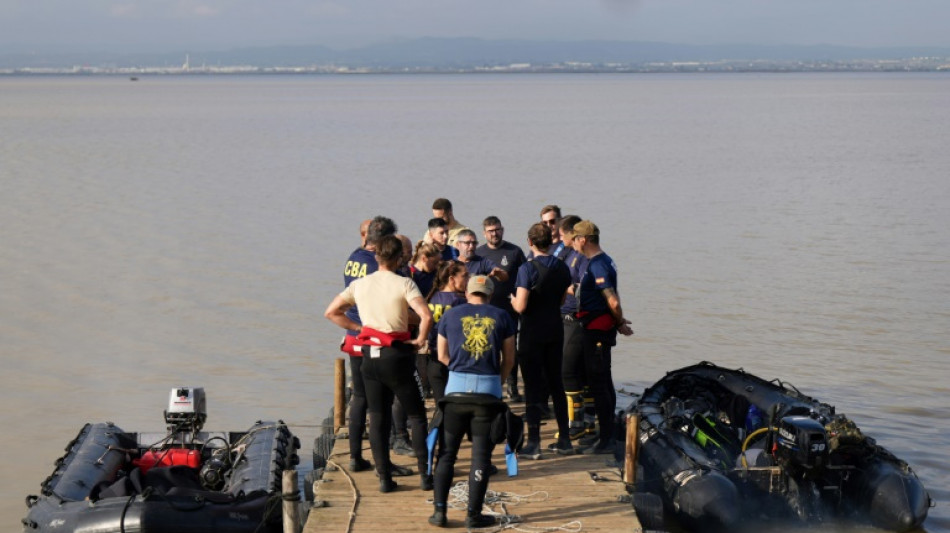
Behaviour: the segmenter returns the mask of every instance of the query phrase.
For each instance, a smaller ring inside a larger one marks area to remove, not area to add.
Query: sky
[[[688,44],[839,45],[866,47],[914,46],[950,47],[950,0],[0,0],[0,52],[65,48],[76,50],[176,51],[185,49],[220,50],[252,46],[299,45],[323,45],[341,49],[419,37],[472,37],[488,39],[649,41]]]

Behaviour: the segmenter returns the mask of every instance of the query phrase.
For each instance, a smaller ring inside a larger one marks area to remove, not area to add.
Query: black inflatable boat
[[[87,424],[66,448],[66,454],[55,463],[55,471],[41,484],[42,494],[27,496],[28,516],[23,519],[24,531],[119,533],[282,532],[281,502],[282,473],[286,469],[293,469],[298,462],[299,441],[283,422],[257,422],[244,432],[214,432],[200,431],[205,418],[203,389],[199,388],[172,389],[169,409],[165,415],[168,428],[166,433],[128,433],[110,423]]]
[[[639,469],[634,500],[645,507],[659,508],[658,499],[689,530],[729,530],[747,520],[789,520],[810,524],[838,518],[869,520],[874,527],[901,532],[919,527],[925,519],[932,500],[911,468],[863,433],[849,418],[835,412],[835,408],[805,395],[786,382],[764,380],[743,371],[727,369],[706,362],[670,372],[647,390],[630,410],[639,416],[637,454]]]

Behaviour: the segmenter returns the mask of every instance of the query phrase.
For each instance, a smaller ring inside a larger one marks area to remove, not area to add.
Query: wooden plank
[[[625,487],[618,468],[606,465],[611,456],[597,455],[556,456],[552,451],[539,461],[519,460],[519,476],[509,478],[505,472],[503,446],[498,446],[491,461],[502,470],[490,480],[489,490],[501,498],[491,506],[494,512],[518,517],[525,528],[561,527],[569,531],[637,531],[640,527],[632,506],[618,501],[618,497],[625,494]],[[311,508],[304,533],[346,532],[365,533],[416,531],[429,528],[427,521],[432,512],[432,492],[419,489],[419,475],[393,478],[400,484],[396,491],[384,494],[378,491],[378,480],[373,471],[349,472],[348,441],[337,438],[324,479],[314,484],[315,499],[325,505]],[[464,443],[458,458],[454,483],[467,482],[471,448],[469,443]],[[465,509],[448,510],[448,527],[464,527]],[[555,423],[542,425],[542,443],[546,445],[554,440]],[[393,454],[392,462],[415,469],[415,459]],[[371,457],[366,443],[364,457]],[[523,410],[523,405],[517,405],[515,410]]]

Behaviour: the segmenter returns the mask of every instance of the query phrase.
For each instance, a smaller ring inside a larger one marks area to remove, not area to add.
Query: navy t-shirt
[[[474,276],[479,275],[488,275],[497,265],[491,260],[476,254],[471,257],[465,264],[466,268],[470,275]]]
[[[498,248],[490,248],[486,243],[476,248],[476,254],[489,260],[508,273],[509,279],[505,282],[495,281],[493,293],[489,303],[512,313],[510,297],[514,292],[515,284],[515,279],[518,269],[527,260],[521,248],[504,240]]]
[[[617,274],[616,267],[612,259],[605,252],[590,258],[586,272],[583,275],[580,283],[579,310],[593,314],[601,314],[610,310],[601,291],[610,287],[617,292]]]
[[[521,340],[556,339],[559,333],[563,334],[563,329],[560,312],[561,301],[571,282],[570,270],[563,261],[553,256],[536,256],[533,260],[520,266],[515,284],[517,289],[524,288],[530,291],[527,308],[521,313]],[[542,278],[542,267],[547,269]]]
[[[378,264],[375,257],[375,252],[367,250],[363,248],[357,248],[349,257],[344,267],[344,287],[348,287],[354,280],[365,277],[370,274],[375,273],[378,269]],[[346,311],[345,315],[358,324],[362,324],[359,316],[357,306],[355,304]],[[354,335],[357,333],[348,330],[347,334]]]
[[[566,263],[571,273],[572,283],[579,283],[587,267],[588,261],[587,257],[579,253],[572,249],[567,249],[567,253],[560,256],[562,260]],[[561,307],[561,314],[574,314],[578,309],[578,302],[574,294],[568,293]]]
[[[434,294],[428,304],[429,309],[432,314],[433,322],[433,326],[430,330],[428,340],[429,348],[432,355],[437,357],[437,326],[445,312],[455,306],[461,305],[467,302],[466,298],[457,292],[447,291],[441,291]]]
[[[413,268],[411,276],[417,285],[424,298],[427,297],[432,288],[435,278],[435,272],[428,272]]]
[[[446,261],[457,259],[458,255],[458,250],[454,246],[446,245],[441,252],[441,260]]]
[[[507,312],[489,304],[470,304],[466,303],[449,309],[442,317],[438,325],[438,334],[446,338],[448,342],[450,361],[448,367],[450,371],[484,375],[500,375],[501,369],[500,358],[505,340],[515,335],[516,328],[512,319]]]

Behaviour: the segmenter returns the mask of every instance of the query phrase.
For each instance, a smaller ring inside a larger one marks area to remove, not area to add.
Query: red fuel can
[[[196,469],[200,468],[200,454],[198,450],[174,448],[165,450],[148,450],[141,455],[141,457],[132,461],[134,465],[141,468],[143,474],[153,467],[181,466],[186,466]]]

